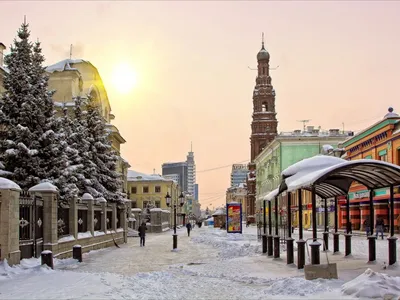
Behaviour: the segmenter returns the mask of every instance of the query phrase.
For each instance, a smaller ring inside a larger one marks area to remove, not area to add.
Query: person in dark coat
[[[145,238],[147,227],[146,228],[146,224],[145,222],[141,222],[143,223],[139,226],[138,230],[140,239],[140,244],[141,248],[143,246],[144,248],[145,244]]]
[[[371,230],[369,217],[368,215],[364,222],[364,228],[366,232],[366,233],[367,238],[370,234]]]
[[[189,221],[186,225],[188,236],[190,236],[190,232],[192,228],[192,226],[190,222]]]
[[[378,234],[381,233],[381,236],[382,240],[383,240],[384,222],[383,218],[379,217],[376,222],[375,226],[376,230],[376,238],[378,238]]]

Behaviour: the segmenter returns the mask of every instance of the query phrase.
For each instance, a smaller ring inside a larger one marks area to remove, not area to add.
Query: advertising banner
[[[227,232],[230,233],[242,233],[242,208],[240,203],[227,203]]]

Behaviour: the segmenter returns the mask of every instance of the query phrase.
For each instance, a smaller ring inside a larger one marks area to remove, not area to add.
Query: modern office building
[[[232,165],[231,178],[231,187],[236,187],[243,183],[246,183],[247,175],[248,171],[247,166],[246,164],[234,164]]]

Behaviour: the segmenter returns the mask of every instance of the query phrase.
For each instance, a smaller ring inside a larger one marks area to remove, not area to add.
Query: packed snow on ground
[[[139,247],[139,238],[129,238],[129,243],[117,248],[112,247],[83,254],[83,262],[79,263],[73,259],[54,259],[55,270],[40,265],[40,259],[23,260],[19,266],[10,267],[5,260],[0,265],[0,299],[23,299],[28,295],[30,299],[200,299],[353,299],[369,297],[377,297],[381,299],[388,295],[400,296],[399,286],[400,278],[390,276],[369,270],[362,274],[367,268],[358,272],[359,277],[353,276],[353,280],[325,280],[321,279],[310,281],[305,280],[303,271],[285,265],[285,261],[279,262],[260,254],[260,246],[253,228],[245,228],[243,234],[228,234],[223,230],[204,227],[194,229],[189,238],[185,233],[185,228],[178,230],[178,251],[172,252],[172,232],[146,235],[146,247]]]

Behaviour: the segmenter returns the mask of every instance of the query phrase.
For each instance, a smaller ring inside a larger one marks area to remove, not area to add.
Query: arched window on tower
[[[262,74],[265,75],[265,67],[262,67]]]
[[[266,102],[264,102],[262,103],[262,107],[261,111],[263,112],[267,112],[268,110],[268,106]]]

